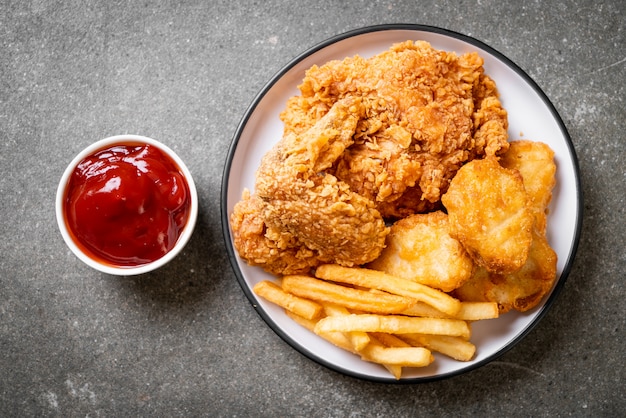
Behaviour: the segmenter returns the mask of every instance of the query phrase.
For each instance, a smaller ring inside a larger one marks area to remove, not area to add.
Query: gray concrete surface
[[[626,7],[623,1],[387,1],[307,2],[255,1],[1,1],[0,6],[0,277],[0,416],[356,416],[623,416],[626,411],[624,360],[625,195],[626,119]],[[418,23],[438,26],[474,36],[517,62],[549,96],[566,124],[579,157],[584,195],[584,223],[577,258],[563,291],[545,318],[524,340],[498,360],[468,374],[433,383],[406,385],[376,384],[347,377],[310,361],[282,341],[258,316],[242,293],[228,262],[221,231],[219,195],[226,152],[241,116],[263,84],[287,62],[317,42],[351,29],[381,23]],[[201,201],[201,211],[195,233],[184,254],[159,272],[123,280],[90,270],[69,252],[57,230],[54,214],[54,192],[65,166],[78,151],[97,139],[124,132],[152,136],[173,146],[194,174]]]

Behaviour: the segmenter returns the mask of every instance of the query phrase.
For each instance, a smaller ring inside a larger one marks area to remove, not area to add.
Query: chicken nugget
[[[386,240],[386,247],[375,261],[370,263],[368,267],[399,277],[434,287],[447,292],[456,288],[471,277],[473,266],[473,262],[460,243],[449,235],[448,216],[441,211],[424,214],[416,214],[403,219],[392,225],[391,230]]]
[[[529,196],[531,204],[531,209],[535,215],[535,228],[545,234],[547,221],[547,209],[552,197],[552,190],[555,185],[556,181],[555,175],[556,171],[556,165],[554,159],[554,151],[546,144],[528,140],[512,141],[508,150],[500,159],[500,164],[505,168],[518,170],[522,176],[525,189]]]
[[[532,239],[531,233],[534,221],[533,215],[530,209],[529,199],[524,187],[522,177],[518,171],[502,168],[495,157],[490,157],[480,160],[475,160],[463,166],[452,180],[447,193],[442,196],[442,202],[448,212],[450,224],[450,235],[460,241],[477,265],[484,267],[490,272],[505,274],[519,270],[526,262]]]
[[[557,255],[548,243],[545,237],[537,231],[534,231],[532,243],[527,261],[521,269],[511,274],[503,274],[491,273],[481,267],[477,268],[470,279],[454,291],[454,296],[463,301],[484,301],[497,302],[501,314],[513,309],[522,312],[534,308],[551,289],[556,278]]]

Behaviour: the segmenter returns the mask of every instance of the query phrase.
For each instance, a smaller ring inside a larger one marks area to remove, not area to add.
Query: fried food
[[[332,283],[303,275],[289,275],[282,278],[282,287],[285,291],[300,297],[305,298],[321,303],[331,303],[352,309],[383,314],[400,313],[408,308],[417,301],[410,298],[384,293],[374,293],[364,290],[352,288]]]
[[[481,58],[475,53],[459,55],[433,49],[428,43],[407,41],[371,58],[353,57],[310,68],[299,88],[301,94],[290,99],[280,116],[285,125],[282,139],[261,159],[253,193],[245,189],[230,218],[234,245],[242,259],[279,277],[278,282],[262,281],[253,288],[256,294],[282,307],[290,318],[328,341],[368,361],[380,364],[399,380],[405,367],[423,367],[434,361],[433,351],[461,361],[470,361],[478,348],[470,341],[472,321],[495,318],[512,309],[523,311],[533,308],[552,288],[556,275],[556,254],[546,239],[547,209],[555,182],[554,152],[546,145],[529,141],[507,142],[507,115],[500,102],[494,81],[484,74]]]
[[[551,289],[556,278],[557,255],[548,242],[546,236],[547,208],[552,196],[552,190],[555,184],[556,165],[554,161],[554,153],[547,144],[525,140],[512,142],[510,147],[499,163],[504,167],[518,171],[522,175],[524,187],[529,197],[530,209],[534,216],[534,222],[532,230],[532,240],[527,260],[519,270],[506,274],[491,272],[481,267],[477,268],[470,280],[454,291],[454,295],[465,301],[492,301],[498,303],[500,313],[505,313],[511,310],[526,311],[534,308]]]
[[[448,212],[450,225],[450,235],[460,241],[478,266],[484,267],[488,271],[503,274],[514,272],[520,269],[526,261],[532,240],[532,229],[534,218],[530,208],[529,198],[525,190],[522,177],[517,170],[509,170],[502,167],[494,157],[475,160],[462,167],[452,181],[447,192],[441,199]]]
[[[285,309],[305,318],[310,320],[318,318],[323,310],[323,306],[310,300],[301,298],[286,292],[278,285],[273,282],[265,280],[256,284],[253,288],[254,293],[273,303],[278,305]]]
[[[401,312],[402,315],[423,317],[440,318],[451,318],[460,319],[468,321],[473,321],[487,319],[494,319],[499,317],[500,313],[497,302],[487,301],[482,302],[472,301],[474,302],[462,301],[459,310],[455,315],[450,315],[439,310],[423,302],[418,302],[406,310]]]
[[[348,185],[325,171],[352,141],[352,136],[363,107],[359,99],[347,98],[336,103],[330,111],[312,127],[300,135],[288,135],[265,155],[257,172],[254,196],[244,192],[242,199],[235,207],[231,217],[235,248],[243,259],[253,265],[257,265],[274,274],[293,274],[306,272],[312,267],[322,262],[334,262],[347,265],[363,264],[376,258],[383,247],[388,228],[372,201],[350,190]]]
[[[350,341],[351,345],[357,352],[362,350],[372,341],[368,333],[364,332],[355,331],[355,332],[346,333],[346,337],[348,337]],[[327,303],[323,303],[323,308],[326,316],[332,316],[349,315],[350,311],[346,307],[332,303]]]
[[[457,54],[434,49],[424,41],[408,41],[394,45],[387,51],[368,59],[356,56],[310,68],[299,88],[301,95],[290,98],[280,117],[284,124],[283,138],[263,158],[257,173],[254,194],[244,195],[231,216],[235,247],[243,259],[274,274],[305,273],[320,263],[335,263],[348,266],[365,264],[377,258],[384,246],[389,229],[384,223],[416,213],[431,211],[441,207],[440,199],[458,169],[471,159],[500,155],[508,149],[507,114],[501,105],[495,83],[484,72],[482,58],[476,53]]]
[[[318,321],[315,328],[315,332],[351,332],[355,331],[370,332],[378,332],[396,334],[421,334],[444,335],[461,337],[467,340],[470,335],[470,329],[468,323],[462,320],[450,319],[415,317],[408,317],[400,315],[360,314],[353,314],[342,316],[332,316],[323,318]]]
[[[384,218],[401,218],[413,213],[430,211],[437,208],[450,180],[463,163],[477,157],[498,154],[507,150],[507,113],[501,106],[495,84],[484,72],[482,58],[476,53],[457,54],[433,49],[429,43],[422,41],[407,41],[392,46],[389,50],[368,59],[357,56],[309,68],[300,87],[301,95],[290,99],[281,117],[285,125],[285,134],[302,133],[315,124],[339,100],[345,97],[358,96],[366,99],[366,115],[358,124],[354,137],[354,143],[338,159],[332,172],[335,176],[348,184],[352,190],[374,201]]]
[[[450,236],[448,216],[442,210],[425,214],[415,214],[394,223],[386,240],[386,246],[377,259],[368,264],[369,268],[382,271],[392,275],[433,287],[448,292],[458,287],[471,276],[474,264],[471,258],[459,241]]]
[[[318,267],[315,273],[316,277],[329,281],[353,285],[353,286],[364,287],[411,298],[419,302],[423,302],[448,315],[453,316],[459,312],[462,303],[443,292],[401,277],[370,269],[362,268],[349,268],[336,265],[325,264]]]
[[[554,152],[547,144],[540,142],[527,140],[511,141],[508,151],[501,156],[500,163],[505,168],[518,170],[522,176],[525,189],[530,198],[531,208],[535,216],[535,226],[541,233],[545,234],[547,223],[547,209],[552,197],[552,190],[556,183],[556,165],[554,159]]]
[[[403,334],[400,338],[414,346],[422,346],[432,351],[439,352],[459,361],[469,361],[474,357],[476,350],[476,346],[470,342],[461,337],[457,337],[442,335],[412,334]]]
[[[340,181],[334,176],[325,172],[351,142],[360,113],[364,110],[360,100],[353,98],[347,98],[334,104],[331,110],[311,128],[299,136],[288,135],[264,156],[257,172],[255,188],[258,195],[264,203],[262,213],[266,224],[296,238],[301,243],[318,254],[318,258],[335,261],[340,264],[355,265],[366,263],[377,257],[383,247],[388,230],[383,219],[371,201],[349,189],[348,185]]]
[[[248,189],[242,192],[242,198],[235,206],[230,220],[233,237],[233,243],[239,254],[249,265],[261,267],[273,275],[288,274],[295,274],[308,271],[323,261],[320,258],[318,253],[301,244],[299,240],[291,234],[283,233],[275,228],[271,228],[266,225],[262,213],[263,203],[259,197],[250,193]]]
[[[427,366],[433,362],[434,358],[428,349],[421,347],[387,347],[379,343],[374,343],[369,345],[361,351],[362,358],[367,361],[388,365],[404,367],[423,367]]]
[[[533,237],[528,258],[523,267],[514,273],[506,274],[499,274],[488,271],[481,267],[477,268],[472,277],[464,284],[452,293],[462,301],[488,301],[497,302],[501,314],[514,310],[522,312],[534,308],[552,288],[556,275],[557,255],[547,242],[546,238],[537,231],[533,229]]]
[[[411,345],[392,334],[382,333],[369,333],[372,340],[372,345],[391,348],[398,347],[412,347]],[[361,355],[363,360],[382,364],[396,379],[400,379],[402,375],[402,369],[410,363],[406,361],[400,364],[387,364],[380,361],[383,359],[378,356],[367,355],[365,353]],[[428,361],[413,367],[422,367],[427,365],[434,361],[434,358],[430,352],[422,354],[428,354]],[[422,347],[420,346],[412,346],[415,347]],[[417,363],[413,363],[414,366]]]

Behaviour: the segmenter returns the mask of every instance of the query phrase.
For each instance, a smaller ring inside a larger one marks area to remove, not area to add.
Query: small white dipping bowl
[[[190,172],[184,163],[175,152],[165,145],[151,138],[137,135],[118,135],[103,139],[87,147],[74,158],[63,173],[57,190],[55,206],[58,226],[65,242],[72,252],[82,261],[89,266],[97,270],[111,275],[128,276],[146,273],[161,267],[176,257],[185,246],[191,237],[196,223],[198,211],[198,200],[196,187]],[[189,217],[179,236],[177,241],[170,251],[154,261],[136,266],[117,266],[99,260],[84,252],[75,241],[70,232],[65,217],[64,202],[69,181],[78,164],[84,159],[97,152],[115,145],[133,145],[136,144],[147,144],[157,148],[172,160],[178,166],[186,181],[189,189],[190,199]]]

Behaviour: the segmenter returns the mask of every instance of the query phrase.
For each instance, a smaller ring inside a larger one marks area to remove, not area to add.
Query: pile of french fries
[[[252,289],[257,295],[285,309],[286,314],[296,322],[337,346],[358,355],[365,361],[377,363],[383,366],[397,379],[401,379],[403,367],[426,367],[434,361],[433,352],[437,352],[460,361],[469,361],[475,356],[476,348],[470,341],[472,321],[497,318],[499,314],[497,302],[462,302],[439,290],[408,280],[370,269],[327,264],[317,267],[314,277],[303,275],[284,276],[275,282],[267,280],[257,283]]]

